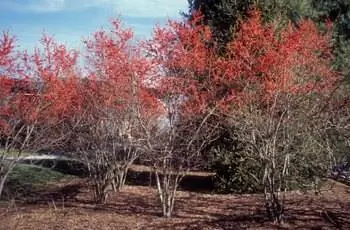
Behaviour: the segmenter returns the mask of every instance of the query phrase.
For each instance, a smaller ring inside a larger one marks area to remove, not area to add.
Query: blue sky
[[[43,32],[54,35],[57,40],[64,43],[73,48],[77,48],[81,47],[81,41],[95,31],[102,27],[108,28],[110,19],[115,17],[120,16],[126,26],[133,28],[137,38],[141,39],[150,36],[154,25],[164,23],[169,18],[180,18],[179,12],[187,10],[187,0],[0,0],[0,31],[9,30],[11,34],[15,35],[21,48],[30,49],[34,48],[37,44]]]

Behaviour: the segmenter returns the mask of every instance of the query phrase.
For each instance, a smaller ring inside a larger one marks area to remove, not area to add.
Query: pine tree
[[[264,21],[275,23],[278,26],[282,26],[291,20],[296,26],[301,18],[305,18],[313,14],[312,13],[311,0],[296,0],[292,1],[286,0],[188,0],[189,4],[189,12],[184,14],[187,18],[191,19],[191,15],[196,11],[200,10],[204,17],[204,23],[210,26],[213,32],[214,37],[221,48],[220,51],[224,51],[227,42],[231,41],[235,33],[239,28],[240,21],[245,19],[248,15],[249,10],[254,7],[262,12]]]

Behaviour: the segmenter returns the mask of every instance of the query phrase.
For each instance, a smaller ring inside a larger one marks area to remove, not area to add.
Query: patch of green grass
[[[60,172],[59,172],[46,168],[39,167],[34,165],[18,164],[11,173],[8,178],[5,186],[4,193],[5,197],[9,198],[25,196],[45,188],[49,183],[57,182],[67,176]]]
[[[9,176],[8,180],[11,181],[16,181],[19,185],[24,184],[22,185],[29,184],[45,184],[49,182],[53,182],[57,181],[61,179],[65,176],[64,174],[53,170],[33,165],[20,164],[18,165],[17,165]]]

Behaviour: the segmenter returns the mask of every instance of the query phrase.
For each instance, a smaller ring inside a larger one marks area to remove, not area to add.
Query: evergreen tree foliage
[[[189,13],[184,15],[190,18],[193,12],[200,10],[204,17],[204,23],[210,26],[213,32],[213,34],[220,47],[224,48],[227,42],[231,41],[235,30],[239,20],[244,19],[247,15],[248,10],[250,9],[254,2],[254,0],[219,0],[221,1],[213,0],[189,0]]]
[[[185,17],[191,19],[192,12],[201,11],[204,17],[204,23],[210,26],[213,32],[213,35],[221,48],[224,52],[227,42],[231,41],[235,33],[238,29],[240,21],[246,19],[249,11],[254,7],[258,8],[263,14],[264,21],[275,22],[278,26],[286,24],[290,20],[296,25],[301,18],[304,18],[312,14],[311,0],[296,0],[292,1],[286,0],[188,0],[189,4],[189,9],[188,13],[184,13]]]
[[[335,57],[336,55],[335,63],[335,67],[343,73],[348,83],[350,82],[350,24],[350,0],[312,0],[312,6],[314,9],[315,14],[313,16],[313,20],[321,23],[327,20],[333,23],[334,27],[334,34],[333,34],[335,49]]]

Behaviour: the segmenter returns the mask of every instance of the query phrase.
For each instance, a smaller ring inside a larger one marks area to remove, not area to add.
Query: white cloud
[[[178,17],[180,11],[186,10],[187,6],[187,0],[31,0],[26,2],[15,0],[3,0],[0,4],[2,7],[9,8],[20,11],[27,11],[39,13],[56,12],[70,10],[80,10],[92,7],[106,7],[115,9],[116,13],[120,14],[124,16],[133,17]]]
[[[115,2],[116,11],[124,15],[132,17],[178,17],[180,10],[185,10],[187,6],[187,0],[115,0]]]
[[[67,0],[34,0],[23,2],[16,0],[15,1],[5,0],[0,3],[0,7],[8,9],[18,11],[42,13],[50,12],[54,12],[62,10],[65,8]]]
[[[35,11],[43,12],[48,11],[58,11],[64,8],[65,6],[66,1],[64,0],[52,0],[48,1],[46,0],[42,0],[40,1],[36,1],[36,3],[35,4],[31,4],[28,6],[30,10]]]

